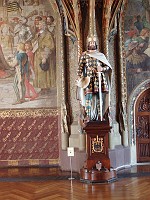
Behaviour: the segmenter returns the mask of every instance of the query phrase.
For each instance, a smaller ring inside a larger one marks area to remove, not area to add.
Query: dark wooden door
[[[144,91],[140,96],[137,101],[135,110],[136,116],[136,130],[137,148],[137,162],[149,162],[150,160],[150,89]]]

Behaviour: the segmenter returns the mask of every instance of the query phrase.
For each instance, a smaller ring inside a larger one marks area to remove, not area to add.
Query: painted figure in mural
[[[32,52],[33,46],[32,48],[32,43],[30,42],[26,42],[25,45],[25,49],[28,56],[29,66],[29,76],[24,78],[26,79],[25,80],[26,92],[25,98],[28,98],[29,100],[33,100],[37,98],[38,96],[38,95],[33,86],[30,82],[30,80],[34,80],[35,76],[34,69],[34,53]]]
[[[13,46],[16,47],[17,47],[18,41],[19,41],[19,37],[17,33],[16,35],[16,30],[18,30],[20,26],[19,21],[19,17],[13,17],[11,21],[11,24],[13,28]]]
[[[46,22],[47,24],[48,29],[54,36],[54,29],[56,25],[55,21],[54,20],[53,16],[47,16]]]
[[[9,71],[5,71],[10,68],[7,62],[6,61],[6,60],[3,53],[1,45],[0,46],[0,78],[5,78],[11,75],[7,72]]]
[[[39,22],[42,21],[42,17],[40,16],[36,16],[34,20],[34,26],[32,27],[32,31],[34,35],[34,36],[40,31],[39,28]]]
[[[131,43],[137,36],[138,38],[139,32],[135,25],[134,26],[134,21],[132,17],[131,19],[127,20],[125,27],[125,48],[127,51],[128,47],[129,43]]]
[[[16,40],[15,44],[17,44],[21,42],[25,43],[26,42],[32,39],[33,36],[32,35],[30,28],[27,24],[27,20],[28,22],[27,18],[22,16],[23,17],[19,18],[19,24],[17,24],[14,28],[14,33],[16,38],[17,36],[18,41]]]
[[[14,44],[13,39],[13,29],[12,27],[6,19],[5,23],[4,21],[0,28],[1,38],[1,44],[5,47],[3,48],[8,48],[12,51],[10,52],[13,53],[13,42]]]
[[[13,65],[14,68],[15,66],[16,72],[14,79],[14,89],[17,99],[17,101],[13,104],[19,104],[25,102],[25,96],[26,92],[25,81],[26,78],[29,79],[29,70],[28,66],[29,66],[27,53],[25,51],[25,44],[23,43],[19,43],[17,47],[17,52],[15,60],[12,65]]]
[[[55,73],[56,73],[53,55],[54,47],[54,42],[53,38],[51,34],[47,29],[47,26],[45,21],[41,20],[40,22],[39,20],[39,27],[38,25],[39,30],[34,39],[33,44],[34,44],[33,48],[33,52],[35,52],[34,67],[35,74],[35,78],[33,82],[35,88],[41,88],[41,94],[46,94],[50,89],[51,88],[56,86],[56,77]]]
[[[144,28],[141,16],[139,15],[135,18],[137,19],[134,23],[134,24],[138,30],[139,32],[140,33],[143,28]]]
[[[136,37],[130,44],[129,42],[128,48],[128,52],[127,50],[126,56],[127,66],[128,72],[135,72],[140,73],[138,72],[150,70],[150,58],[146,53],[148,48],[149,42],[149,36],[150,30],[147,28],[143,28],[140,33],[140,36]]]
[[[109,104],[110,86],[111,66],[105,56],[101,53],[97,51],[97,49],[96,40],[93,38],[89,38],[88,43],[88,50],[85,52],[83,52],[80,58],[79,63],[79,67],[77,73],[78,77],[77,81],[78,91],[78,97],[77,97],[80,101],[81,104],[85,111],[84,114],[82,109],[82,114],[84,117],[86,122],[90,121],[91,120],[102,120],[100,121],[106,120],[106,115],[108,111]]]

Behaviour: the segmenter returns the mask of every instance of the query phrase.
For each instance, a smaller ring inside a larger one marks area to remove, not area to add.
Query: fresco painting
[[[129,0],[128,8],[125,20],[125,43],[126,59],[127,79],[128,95],[131,95],[130,94],[135,87],[143,81],[149,78],[150,78],[150,13],[147,9],[146,6],[147,0]]]
[[[4,0],[0,2],[0,89],[1,93],[0,102],[0,108],[26,108],[49,107],[57,107],[56,71],[56,41],[55,34],[56,24],[54,14],[49,1],[31,0],[18,1],[10,0]]]

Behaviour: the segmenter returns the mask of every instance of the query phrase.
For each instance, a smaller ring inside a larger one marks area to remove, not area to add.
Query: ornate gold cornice
[[[39,117],[43,116],[41,117],[46,116],[58,116],[60,113],[60,109],[56,108],[57,109],[51,108],[53,109],[47,108],[49,109],[45,108],[40,108],[42,109],[25,109],[11,110],[13,109],[9,110],[0,110],[0,117],[2,118],[13,117],[11,118],[20,117]]]

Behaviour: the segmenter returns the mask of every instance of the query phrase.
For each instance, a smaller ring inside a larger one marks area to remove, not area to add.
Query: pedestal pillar
[[[104,121],[90,121],[84,129],[86,133],[86,141],[87,155],[87,159],[84,164],[83,168],[80,171],[80,173],[81,181],[86,182],[107,182],[114,181],[116,178],[116,171],[111,168],[110,160],[109,157],[108,152],[109,138],[109,134],[111,127],[110,127],[108,122]]]

